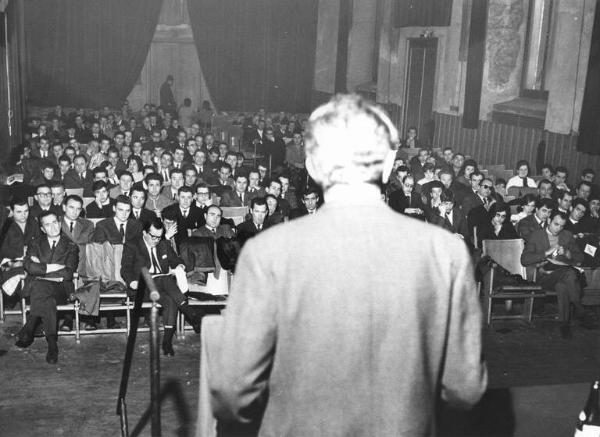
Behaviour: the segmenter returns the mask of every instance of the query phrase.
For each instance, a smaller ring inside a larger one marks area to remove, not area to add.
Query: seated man
[[[64,179],[65,187],[68,189],[78,189],[83,188],[83,197],[92,197],[92,193],[93,175],[91,171],[87,170],[87,165],[88,161],[85,155],[80,154],[73,157],[73,168],[66,172]]]
[[[55,364],[58,359],[57,332],[57,305],[66,303],[70,295],[74,292],[73,275],[77,268],[79,248],[70,239],[61,233],[61,227],[58,216],[54,212],[46,211],[38,217],[43,235],[37,238],[28,246],[24,264],[25,269],[28,274],[23,292],[24,296],[29,296],[31,305],[29,320],[17,335],[18,339],[16,343],[18,347],[27,347],[33,343],[36,326],[41,320],[48,344],[48,351],[45,360],[50,364]]]
[[[402,181],[402,189],[391,193],[389,199],[389,206],[394,210],[402,214],[421,220],[425,220],[425,206],[423,203],[420,195],[413,192],[415,181],[412,175],[406,175]]]
[[[260,174],[258,169],[251,169],[248,174],[248,193],[255,193],[257,197],[264,197],[265,193],[264,187],[260,186]]]
[[[295,188],[291,186],[290,180],[290,176],[288,174],[284,174],[277,177],[281,183],[281,193],[280,197],[288,202],[290,206],[290,211],[296,209],[300,206],[297,197]]]
[[[55,178],[55,172],[54,165],[47,160],[43,160],[40,165],[40,171],[41,173],[32,180],[31,183],[32,186],[38,186],[44,184],[50,185]]]
[[[177,201],[178,191],[184,184],[184,174],[182,169],[174,168],[170,172],[170,178],[171,184],[166,186],[162,190],[162,195],[168,198],[173,202]]]
[[[464,240],[466,244],[470,247],[472,246],[469,237],[467,222],[465,217],[461,210],[455,207],[454,197],[453,192],[446,188],[440,195],[440,203],[438,207],[433,210],[429,218],[429,222],[433,224],[441,227],[453,233],[460,238]],[[432,213],[437,210],[437,214]]]
[[[105,218],[109,218],[114,215],[113,204],[113,200],[109,196],[108,186],[106,182],[101,180],[99,180],[93,183],[94,201],[86,205],[86,216],[88,219]]]
[[[205,224],[192,232],[192,236],[206,237],[207,236],[217,239],[221,237],[228,238],[234,238],[235,233],[230,225],[228,224],[221,223],[222,211],[220,207],[216,205],[210,205],[206,207],[206,211],[204,214]]]
[[[241,247],[245,244],[247,240],[253,237],[265,228],[265,220],[268,210],[265,198],[253,198],[251,204],[251,209],[250,211],[251,217],[239,225],[237,227],[237,239]]]
[[[576,239],[583,238],[585,234],[591,233],[592,231],[588,226],[588,222],[584,218],[589,208],[588,202],[580,198],[575,198],[572,204],[570,213],[568,214],[568,218],[563,229],[570,231]]]
[[[62,207],[66,194],[65,187],[63,183],[59,181],[53,181],[50,185],[53,200],[53,204],[57,206]]]
[[[145,204],[145,208],[153,212],[159,217],[162,210],[173,203],[172,198],[161,193],[162,178],[159,174],[151,173],[145,177],[148,193],[147,199]]]
[[[114,217],[105,219],[97,223],[95,229],[93,236],[92,241],[98,243],[103,243],[108,242],[112,244],[124,244],[129,241],[135,241],[140,239],[142,235],[142,226],[140,222],[130,218],[131,210],[131,202],[129,197],[121,195],[116,198],[113,208],[114,213]]]
[[[271,179],[268,183],[266,190],[265,189],[266,194],[272,194],[278,199],[279,209],[284,217],[289,217],[292,208],[289,202],[281,197],[282,185],[281,181],[278,179]]]
[[[572,337],[570,326],[570,305],[573,304],[577,317],[583,318],[585,314],[581,301],[581,287],[577,272],[572,266],[580,264],[583,260],[583,254],[577,245],[571,232],[563,230],[568,216],[555,210],[551,215],[546,229],[538,229],[533,231],[526,243],[525,248],[521,256],[521,263],[525,266],[534,266],[538,269],[537,282],[543,287],[556,291],[558,298],[558,318],[561,324],[560,328],[561,336],[567,339]]]
[[[186,299],[176,282],[174,275],[176,269],[185,269],[182,260],[177,256],[168,242],[163,239],[164,226],[158,218],[144,225],[142,238],[127,243],[124,248],[121,270],[121,275],[128,286],[133,290],[138,290],[142,267],[147,267],[152,275],[157,286],[160,291],[160,297],[159,302],[163,308],[164,332],[162,346],[163,353],[168,356],[174,356],[174,351],[172,345],[172,340],[178,310],[182,312],[189,320],[198,334],[200,330],[201,314],[194,313],[187,304]]]
[[[122,171],[119,177],[119,185],[115,186],[110,190],[109,194],[112,199],[116,199],[118,196],[123,195],[129,197],[132,186],[134,181],[133,176],[129,171]]]
[[[231,177],[232,170],[230,165],[224,162],[219,162],[218,167],[218,175],[217,186],[213,188],[213,190],[217,196],[222,197],[225,191],[232,191],[236,185]]]
[[[62,209],[59,205],[54,205],[50,186],[47,184],[43,184],[38,186],[37,185],[35,197],[36,202],[30,209],[29,214],[32,218],[37,219],[42,212],[51,211],[55,213],[59,218],[62,214]]]
[[[153,211],[144,208],[145,203],[146,199],[146,192],[143,188],[134,186],[131,191],[131,197],[130,197],[132,209],[131,210],[130,219],[134,219],[140,221],[144,225],[149,222],[153,221],[156,215]]]
[[[307,186],[302,197],[302,205],[291,211],[290,215],[290,219],[301,217],[307,215],[315,214],[317,211],[319,199],[318,190],[316,186]]]
[[[248,179],[246,172],[238,171],[234,178],[235,185],[234,186],[234,190],[223,192],[220,203],[220,206],[225,207],[236,207],[249,206],[251,201],[257,194],[252,194],[247,191]]]
[[[528,216],[519,221],[517,225],[517,231],[520,237],[527,241],[535,230],[541,229],[545,229],[547,225],[547,221],[552,211],[555,207],[555,203],[552,199],[544,198],[539,198],[536,202],[535,210],[534,214]]]
[[[176,217],[177,231],[175,236],[175,240],[178,251],[182,241],[191,235],[192,231],[204,225],[204,219],[202,210],[193,203],[194,195],[192,188],[185,186],[181,186],[178,192],[178,202],[166,207],[161,213],[163,216]]]

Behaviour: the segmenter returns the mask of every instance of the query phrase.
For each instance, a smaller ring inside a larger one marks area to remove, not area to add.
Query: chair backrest
[[[526,268],[521,264],[520,260],[524,247],[524,239],[508,239],[506,240],[483,240],[482,245],[482,254],[490,256],[497,263],[513,274],[519,274],[524,278],[526,278]]]
[[[93,197],[83,197],[83,207],[84,209],[91,203],[96,199]]]
[[[95,227],[97,223],[105,219],[103,218],[91,218],[87,220],[90,220],[94,225]]]
[[[248,212],[248,207],[242,206],[244,207],[221,207],[223,213],[223,217],[233,219],[236,226],[243,222]]]
[[[507,193],[510,196],[514,196],[518,198],[522,197],[527,194],[533,194],[537,195],[538,191],[537,192],[537,188],[529,187],[512,187],[508,188]]]
[[[80,197],[83,197],[84,188],[75,188],[73,189],[65,189],[65,192],[67,196],[72,195],[76,195]]]

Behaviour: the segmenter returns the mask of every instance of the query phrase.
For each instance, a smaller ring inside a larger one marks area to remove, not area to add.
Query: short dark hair
[[[230,171],[232,170],[231,166],[227,163],[225,162],[221,162],[221,164],[219,166],[219,170],[224,169],[224,168],[229,170]]]
[[[557,166],[555,170],[555,174],[560,172],[563,173],[568,176],[568,171],[566,167],[562,166]]]
[[[43,218],[44,218],[51,215],[58,219],[58,217],[57,213],[50,209],[51,210],[44,211],[39,214],[37,218],[41,229],[42,226],[42,224]]]
[[[58,162],[60,163],[61,161],[65,162],[69,162],[67,163],[71,164],[71,160],[68,155],[63,154],[59,157]]]
[[[150,220],[144,222],[143,229],[145,232],[149,232],[150,228],[150,227],[154,227],[155,229],[160,230],[164,229],[164,225],[161,219],[155,216]]]
[[[183,176],[184,174],[182,169],[178,168],[172,168],[169,173],[169,174],[171,177],[175,174],[181,174]]]
[[[26,205],[29,207],[28,199],[27,198],[19,197],[13,197],[10,202],[10,209],[14,211],[15,206],[19,206]]]
[[[147,197],[147,194],[145,189],[140,185],[133,185],[130,191],[131,196],[135,192],[143,193],[145,198]]]
[[[65,184],[61,181],[52,181],[50,184],[50,188],[56,188],[60,187],[65,188]]]
[[[66,204],[71,200],[73,200],[80,203],[83,208],[83,200],[80,196],[73,194],[69,195],[67,195],[64,200],[64,205],[68,205]]]
[[[73,157],[73,163],[76,159],[81,158],[83,158],[86,163],[88,162],[88,161],[87,157],[83,154],[78,154]]]
[[[565,222],[567,219],[568,218],[566,213],[562,212],[557,209],[556,209],[554,210],[553,210],[549,218],[550,218],[550,222],[551,221],[557,216],[561,217]]]
[[[583,205],[588,212],[589,208],[589,203],[585,200],[580,198],[576,198],[572,203],[572,206],[571,204],[572,209],[576,209],[574,208],[579,205]]]
[[[163,181],[163,180],[162,176],[160,174],[156,173],[151,173],[147,175],[146,175],[144,179],[147,185],[151,180],[158,181],[161,185]]]
[[[97,181],[95,181],[92,186],[92,191],[95,192],[104,188],[108,190],[108,185],[105,181],[99,180]]]
[[[592,187],[591,183],[587,181],[583,180],[579,182],[576,187],[576,190],[578,190],[582,187],[580,186],[586,185],[591,189]]]
[[[256,197],[251,200],[250,209],[252,210],[256,205],[261,206],[265,205],[268,209],[267,205],[266,200],[264,197]]]
[[[586,168],[582,170],[581,175],[583,176],[587,174],[590,174],[595,176],[595,171],[591,168]]]
[[[37,193],[38,192],[40,188],[46,188],[50,189],[50,188],[49,184],[41,183],[43,184],[38,185],[36,188],[36,195]]]
[[[538,184],[538,188],[543,184],[548,184],[552,185],[552,182],[550,180],[546,179],[541,179],[543,180],[540,180]]]
[[[194,192],[191,187],[184,185],[178,189],[178,194],[180,194],[184,192],[190,193],[193,197],[194,193]]]
[[[443,190],[440,196],[440,201],[443,202],[453,202],[454,204],[454,195],[452,191],[448,189],[444,189],[446,190]]]
[[[124,176],[129,176],[133,181],[133,177],[132,173],[126,170],[125,170],[121,172],[119,176],[119,179]]]
[[[114,204],[116,207],[116,204],[120,203],[124,204],[131,205],[131,201],[129,197],[124,195],[120,195],[116,197]]]
[[[555,208],[556,204],[554,200],[550,198],[538,198],[536,202],[536,209],[541,209],[539,208],[545,207],[551,210]]]

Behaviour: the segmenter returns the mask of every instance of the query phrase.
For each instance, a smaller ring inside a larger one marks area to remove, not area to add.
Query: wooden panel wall
[[[577,136],[557,134],[539,129],[521,127],[484,121],[480,121],[477,129],[462,129],[462,117],[445,114],[434,113],[435,128],[434,141],[434,147],[452,147],[455,152],[460,152],[471,156],[483,165],[505,164],[507,168],[513,168],[519,159],[527,159],[535,169],[538,144],[543,140],[546,144],[546,151],[544,161],[555,166],[564,165],[569,171],[569,180],[573,182],[579,179],[580,172],[587,167],[591,167],[600,175],[600,157],[583,153],[576,151]]]

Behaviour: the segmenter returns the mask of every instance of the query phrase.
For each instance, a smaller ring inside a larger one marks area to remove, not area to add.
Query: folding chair
[[[486,321],[489,326],[492,320],[492,304],[494,299],[512,300],[517,299],[524,299],[525,304],[522,315],[514,315],[496,316],[495,319],[527,319],[530,323],[532,319],[533,302],[535,298],[544,298],[546,295],[541,286],[535,284],[527,285],[502,285],[494,287],[494,277],[496,273],[496,268],[494,267],[484,276],[483,285],[486,313]],[[521,239],[511,239],[507,240],[483,240],[482,246],[482,256],[488,255],[498,264],[513,274],[521,275],[525,279],[527,278],[526,269],[520,262],[520,258],[524,248],[524,241]]]

